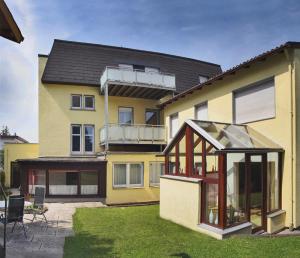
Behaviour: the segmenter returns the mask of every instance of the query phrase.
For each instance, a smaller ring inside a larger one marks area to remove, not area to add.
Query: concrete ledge
[[[250,235],[252,230],[252,223],[248,222],[246,222],[244,223],[239,225],[224,229],[217,228],[203,223],[198,225],[198,230],[202,233],[209,235],[215,238],[220,240],[234,235]]]
[[[279,210],[277,211],[267,215],[267,231],[269,234],[273,234],[280,231],[285,228],[285,223],[286,211],[284,210]]]
[[[187,177],[183,176],[164,175],[160,177],[164,179],[169,179],[174,180],[181,181],[185,182],[198,183],[201,181],[202,181],[202,179],[196,178]]]

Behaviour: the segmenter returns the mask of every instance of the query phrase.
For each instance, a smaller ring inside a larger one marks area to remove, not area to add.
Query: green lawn
[[[253,257],[257,258],[264,257],[300,257],[300,237],[247,237],[233,238],[225,240],[216,240],[208,236],[190,230],[165,220],[159,218],[159,206],[153,206],[132,207],[124,208],[81,208],[77,210],[74,216],[74,222],[75,236],[66,239],[64,250],[64,258],[87,257],[132,257],[136,258],[141,257],[181,257],[185,258],[192,257]]]

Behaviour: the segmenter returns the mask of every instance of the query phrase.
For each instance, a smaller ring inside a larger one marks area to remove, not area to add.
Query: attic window
[[[208,80],[208,76],[199,75],[199,83],[203,83],[207,81]]]

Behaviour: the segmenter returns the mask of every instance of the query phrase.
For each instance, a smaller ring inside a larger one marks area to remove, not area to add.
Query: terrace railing
[[[108,124],[100,129],[100,143],[105,144],[108,140],[108,143],[124,143],[145,144],[149,144],[153,143],[160,144],[166,144],[165,133],[165,126],[161,125],[142,125],[134,124],[130,125],[124,124]],[[108,135],[105,135],[107,131]]]

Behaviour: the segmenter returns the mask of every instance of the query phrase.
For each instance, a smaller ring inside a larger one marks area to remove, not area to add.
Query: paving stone
[[[7,226],[7,258],[18,258],[63,258],[63,249],[66,236],[74,236],[74,232],[72,228],[72,221],[76,208],[83,207],[105,207],[101,202],[89,202],[83,203],[48,203],[47,205],[49,210],[46,214],[48,224],[40,220],[36,220],[31,223],[32,215],[25,214],[24,220],[26,231],[28,237],[26,239],[23,233],[22,227],[18,226],[13,233],[11,233],[12,225]],[[3,232],[3,225],[0,225],[0,232]]]

